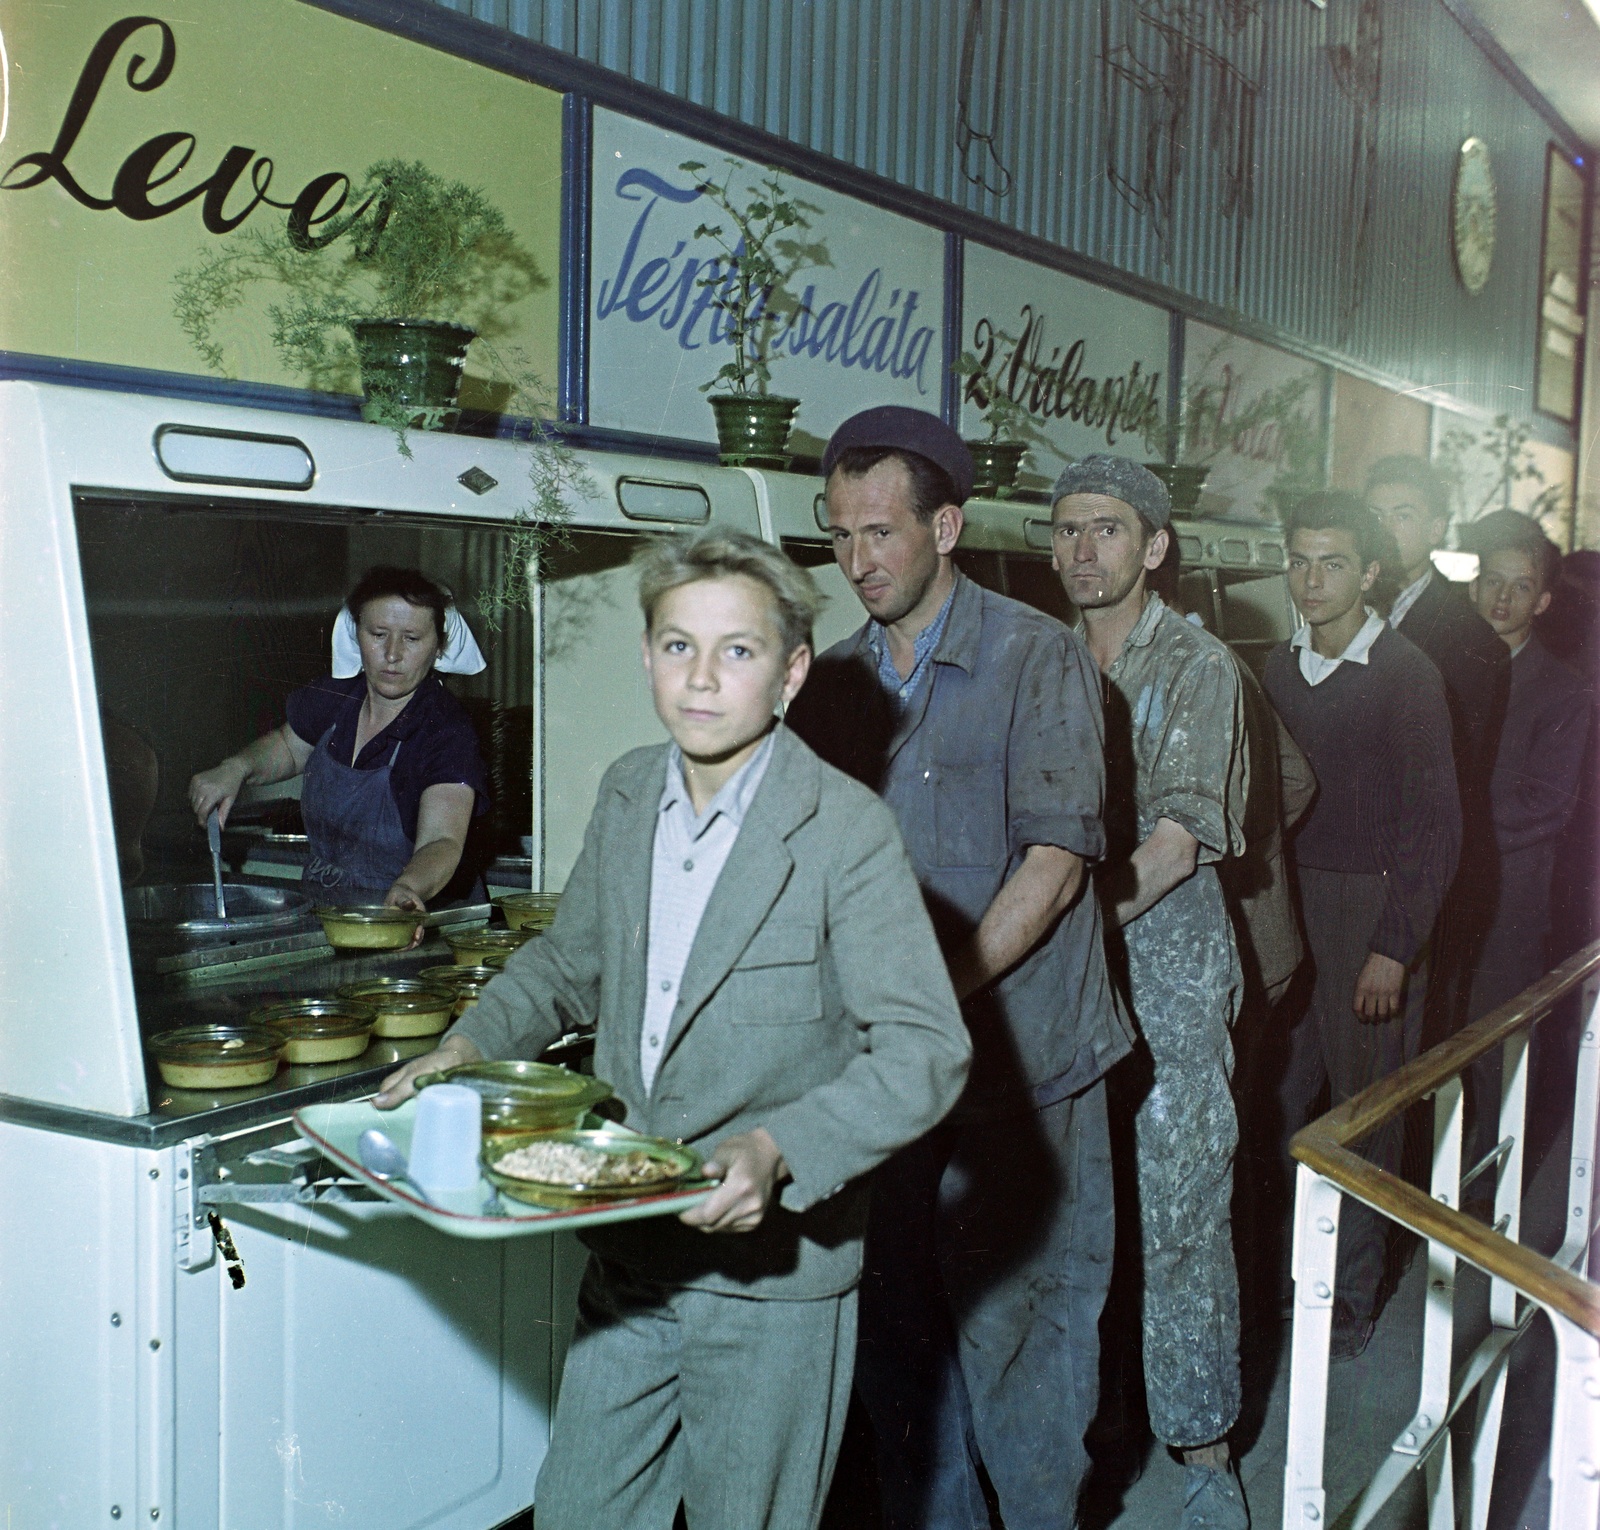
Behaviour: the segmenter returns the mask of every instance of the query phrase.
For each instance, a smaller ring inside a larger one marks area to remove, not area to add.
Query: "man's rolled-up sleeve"
[[[1014,859],[1034,845],[1055,846],[1093,862],[1106,853],[1103,816],[1105,739],[1098,672],[1082,640],[1066,628],[1033,642],[1020,674],[1010,725],[1006,764],[1009,852]]]
[[[799,1212],[825,1199],[933,1128],[956,1103],[968,1074],[971,1044],[916,881],[889,810],[873,798],[841,838],[838,858],[830,870],[826,895],[826,958],[834,966],[844,1005],[865,1034],[865,1045],[838,1076],[781,1108],[762,1122],[782,1153],[791,1176],[780,1196],[785,1209]]]
[[[1244,821],[1249,783],[1242,690],[1233,660],[1226,652],[1203,654],[1189,662],[1165,698],[1165,724],[1160,746],[1153,754],[1145,813],[1152,820],[1166,818],[1186,830],[1200,845],[1198,860],[1205,865],[1244,852]]]

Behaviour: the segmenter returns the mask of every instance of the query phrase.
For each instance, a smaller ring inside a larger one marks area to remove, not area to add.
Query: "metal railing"
[[[1551,1530],[1593,1530],[1600,1518],[1600,1288],[1586,1279],[1592,1226],[1600,1052],[1595,998],[1600,990],[1600,943],[1595,943],[1506,1004],[1303,1129],[1290,1145],[1298,1162],[1293,1254],[1295,1292],[1283,1530],[1325,1530],[1323,1467],[1338,1224],[1343,1196],[1350,1195],[1427,1241],[1427,1281],[1417,1407],[1359,1499],[1340,1518],[1340,1525],[1362,1530],[1417,1468],[1425,1471],[1430,1530],[1451,1530],[1457,1524],[1451,1427],[1467,1401],[1476,1397],[1463,1525],[1482,1530],[1487,1522],[1511,1350],[1542,1311],[1553,1327],[1557,1357],[1550,1446]],[[1582,988],[1564,1242],[1549,1259],[1520,1243],[1530,1031],[1571,991]],[[1434,1141],[1430,1193],[1365,1161],[1349,1146],[1430,1096],[1434,1101]],[[1462,1074],[1497,1045],[1504,1049],[1498,1145],[1462,1173]],[[1462,1259],[1490,1276],[1489,1335],[1452,1371],[1455,1273]],[[1485,1173],[1496,1176],[1492,1226],[1459,1210],[1464,1189]]]

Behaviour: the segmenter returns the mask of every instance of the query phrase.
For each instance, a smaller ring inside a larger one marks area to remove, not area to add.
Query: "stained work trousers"
[[[856,1331],[856,1292],[809,1301],[763,1300],[657,1285],[591,1256],[580,1290],[578,1317],[553,1420],[551,1446],[535,1486],[538,1530],[671,1530],[680,1499],[692,1530],[810,1530],[820,1518],[835,1464],[849,1400]]]
[[[1154,921],[1161,904],[1127,928],[1128,980],[1134,1010],[1153,1065],[1153,1079],[1135,1114],[1134,1125],[1143,1275],[1143,1355],[1147,1403],[1152,1431],[1160,1441],[1175,1448],[1196,1447],[1221,1439],[1236,1421],[1241,1403],[1239,1359],[1239,1291],[1230,1212],[1239,1126],[1230,1084],[1234,1058],[1229,1030],[1240,1003],[1240,974],[1219,893],[1215,918],[1186,931],[1189,921]]]
[[[977,1470],[980,1458],[998,1495],[1007,1530],[1068,1530],[1077,1524],[1077,1498],[1089,1464],[1083,1438],[1098,1403],[1099,1319],[1109,1284],[1114,1231],[1105,1085],[1099,1082],[1080,1095],[1020,1116],[944,1125],[890,1160],[876,1173],[861,1296],[857,1389],[875,1427],[884,1518],[888,1530],[987,1530],[990,1522]]]
[[[1288,1137],[1305,1124],[1324,1083],[1329,1087],[1330,1107],[1340,1105],[1418,1054],[1427,986],[1425,966],[1411,972],[1401,1014],[1384,1022],[1367,1022],[1353,1008],[1355,986],[1387,899],[1382,875],[1299,869],[1305,926],[1315,971],[1309,1006],[1290,1032],[1287,1064],[1280,1086],[1285,1156]],[[1375,1314],[1384,1272],[1388,1237],[1386,1220],[1352,1197],[1346,1197],[1341,1211],[1336,1291],[1361,1319]],[[1404,1123],[1398,1118],[1354,1145],[1361,1157],[1390,1172],[1400,1171]]]

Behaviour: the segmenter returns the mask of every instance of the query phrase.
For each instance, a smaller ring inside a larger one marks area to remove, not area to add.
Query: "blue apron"
[[[305,767],[300,807],[309,839],[310,855],[301,883],[312,898],[343,905],[381,902],[414,854],[414,840],[405,833],[391,787],[391,772],[402,746],[398,741],[386,765],[372,769],[359,769],[336,760],[328,747],[334,728],[330,727],[317,743]]]

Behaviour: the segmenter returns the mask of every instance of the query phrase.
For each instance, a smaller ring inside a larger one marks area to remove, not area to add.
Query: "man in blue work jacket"
[[[891,1530],[968,1530],[989,1524],[977,1466],[985,1466],[1010,1530],[1065,1530],[1076,1523],[1078,1491],[1089,1463],[1082,1440],[1098,1399],[1098,1321],[1108,1286],[1114,1227],[1103,1074],[1131,1048],[1131,1034],[1107,974],[1099,905],[1084,893],[1089,868],[1103,853],[1104,742],[1098,677],[1084,644],[1058,621],[970,582],[952,561],[974,477],[970,455],[955,431],[924,411],[888,405],[853,416],[835,432],[824,457],[828,520],[837,561],[870,616],[863,628],[818,659],[787,720],[822,757],[878,791],[893,811],[923,891],[975,1049],[964,1099],[944,1124],[876,1173],[861,1296],[857,1388],[875,1424],[884,1515]]]

